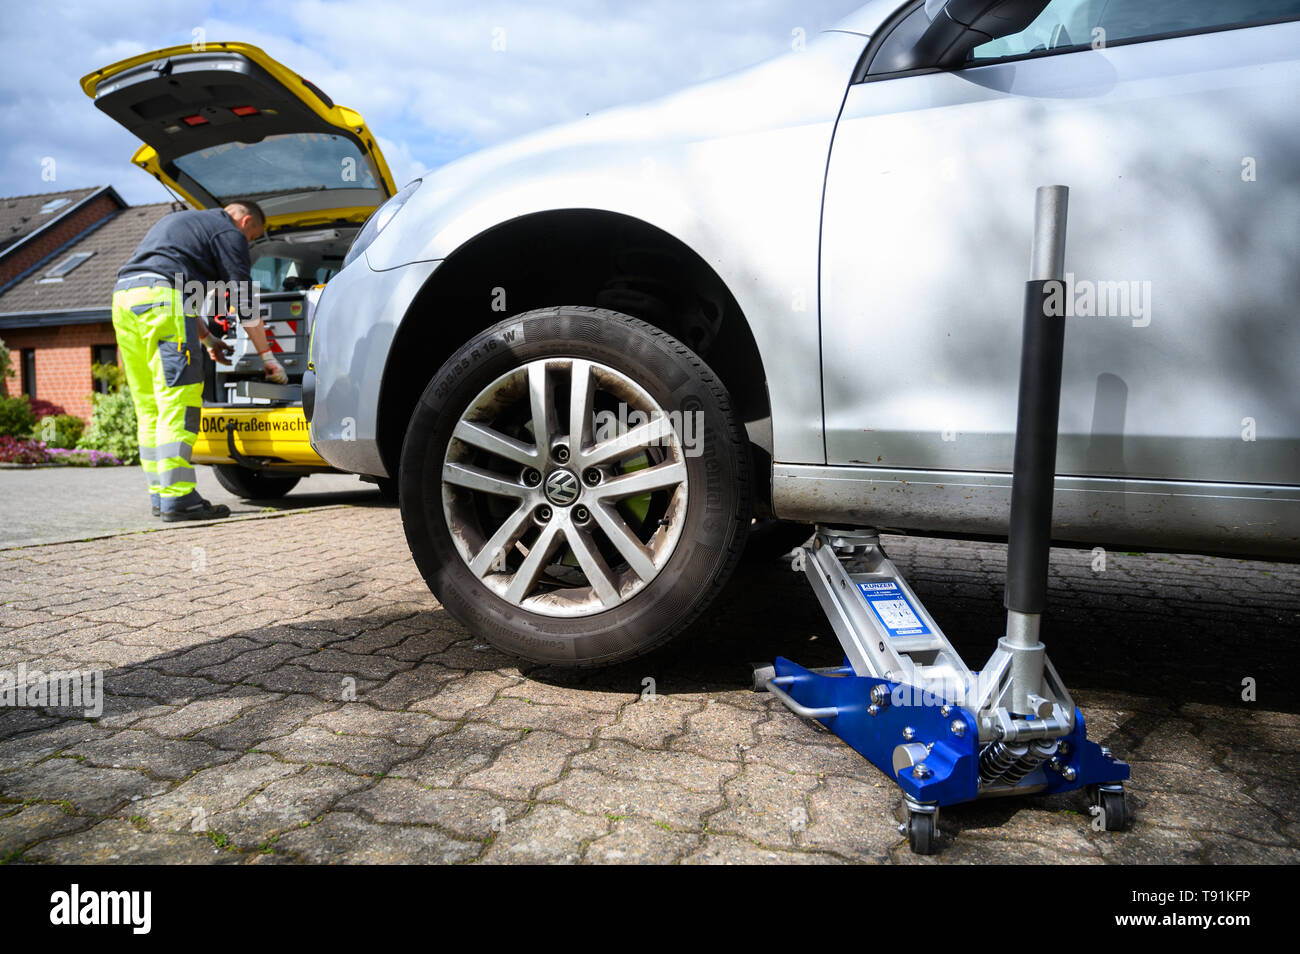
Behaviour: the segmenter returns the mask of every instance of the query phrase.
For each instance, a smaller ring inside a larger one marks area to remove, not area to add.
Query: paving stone
[[[311,822],[349,793],[371,784],[370,780],[353,775],[333,766],[311,766],[302,771],[275,779],[234,807],[213,812],[205,817],[205,822],[209,829],[225,834],[233,845],[243,850],[275,849],[278,844],[277,835]]]
[[[535,788],[558,778],[564,770],[567,759],[587,746],[588,742],[569,738],[552,732],[542,730],[525,734],[521,739],[500,749],[491,764],[467,775],[461,780],[461,784],[471,787],[488,789],[507,798],[526,799]]]
[[[807,796],[818,786],[816,779],[777,770],[764,765],[748,765],[740,776],[727,782],[724,787],[727,803],[727,808],[709,817],[709,828],[713,831],[739,834],[754,842],[775,847],[796,847],[796,834],[805,830],[809,822]]]
[[[132,727],[167,737],[184,738],[204,730],[210,729],[233,720],[249,709],[279,699],[279,695],[248,687],[237,687],[219,696],[206,697],[177,708],[168,710],[156,715],[146,716],[132,722]]]
[[[170,675],[190,675],[207,668],[216,666],[244,653],[259,647],[257,642],[244,638],[230,638],[203,643],[193,649],[171,656],[150,660],[150,666]]]
[[[473,671],[486,671],[517,672],[518,660],[484,643],[464,640],[463,630],[451,633],[431,633],[412,636],[385,653],[395,658],[414,660],[426,660],[448,668]]]
[[[767,717],[765,711],[758,709],[747,711],[732,705],[713,702],[687,717],[685,731],[672,740],[671,748],[696,753],[714,760],[738,760],[744,752],[752,750],[757,742],[756,726]]]
[[[465,718],[472,710],[488,705],[501,690],[514,684],[517,680],[492,672],[470,672],[446,682],[435,696],[412,703],[410,709],[428,712],[438,718],[451,719]]]
[[[135,730],[126,730],[114,734],[74,745],[65,750],[65,754],[99,767],[135,769],[161,779],[182,779],[201,769],[228,762],[237,757],[236,753],[216,748],[203,742],[170,739]]]
[[[247,710],[234,720],[199,731],[194,737],[222,748],[244,751],[270,739],[289,734],[311,717],[335,707],[314,697],[302,695],[291,695]]]
[[[637,818],[624,818],[614,821],[611,833],[598,838],[588,846],[584,862],[590,864],[670,864],[699,848],[702,840],[701,836],[693,833],[675,831],[664,823],[655,823]]]
[[[385,739],[358,735],[342,735],[318,726],[304,726],[287,735],[260,743],[257,750],[272,753],[289,762],[338,765],[350,771],[367,775],[385,772],[393,765],[405,759],[415,750],[411,747],[398,745]]]
[[[783,562],[746,561],[687,646],[596,673],[522,665],[466,631],[433,600],[410,559],[396,509],[339,507],[280,517],[271,536],[254,520],[0,552],[0,668],[105,669],[104,713],[91,720],[28,709],[0,709],[0,857],[20,861],[190,861],[271,864],[311,861],[814,863],[1296,863],[1300,844],[1300,691],[1286,675],[1300,613],[1300,566],[1173,555],[1108,554],[1107,572],[1094,574],[1088,550],[1054,550],[1049,586],[1052,658],[1084,713],[1092,737],[1132,764],[1130,832],[1094,832],[1083,793],[987,800],[943,810],[943,854],[919,859],[896,828],[904,807],[897,787],[836,737],[789,714],[769,695],[750,691],[747,660],[788,656],[808,665],[836,665],[842,654],[809,589]],[[987,657],[999,634],[1005,548],[994,543],[884,536],[885,546],[972,665]],[[1236,645],[1235,669],[1258,676],[1258,702],[1242,702],[1239,676],[1223,673],[1217,642],[1225,627],[1252,636]],[[203,548],[206,571],[190,573],[195,546]],[[1223,598],[1225,579],[1251,599]]]
[[[12,800],[35,800],[53,803],[67,802],[78,812],[103,815],[130,801],[144,796],[158,789],[159,783],[138,772],[127,770],[96,768],[69,758],[52,758],[31,767],[18,769],[0,774],[0,796]]]
[[[146,667],[141,667],[105,674],[105,693],[110,696],[143,696],[155,702],[171,705],[183,705],[203,696],[224,691],[226,687],[210,680],[180,676],[170,676]]]
[[[312,716],[307,725],[318,725],[329,731],[349,735],[361,735],[385,738],[402,745],[421,746],[432,737],[454,730],[456,722],[440,721],[422,713],[391,712],[373,708],[363,702],[344,703],[340,708]]]
[[[91,822],[86,818],[70,814],[57,806],[41,804],[32,804],[14,810],[16,806],[0,804],[0,862],[41,841],[87,826]]]
[[[576,768],[554,783],[542,787],[537,794],[538,801],[558,802],[584,813],[603,816],[613,820],[630,816],[640,817],[678,830],[701,831],[705,825],[705,819],[724,805],[720,793],[691,791],[666,781],[612,778],[593,771]]]
[[[301,766],[284,764],[265,754],[249,754],[232,763],[202,771],[169,791],[144,800],[132,807],[132,813],[144,818],[152,830],[204,832],[209,826],[208,819],[221,812],[233,809],[273,781],[303,771]]]
[[[498,834],[482,859],[483,863],[494,864],[578,863],[581,859],[585,843],[605,833],[609,823],[604,819],[580,814],[558,806],[539,805],[522,820],[507,823],[502,832]]]
[[[879,772],[845,743],[833,735],[820,733],[799,742],[778,737],[765,739],[745,752],[745,762],[752,764],[763,764],[785,772],[816,775],[837,774],[853,777],[867,778]]]
[[[82,743],[106,737],[112,734],[94,723],[73,720],[60,723],[52,723],[44,728],[11,738],[0,750],[0,771],[31,766],[60,752]]]
[[[295,660],[298,665],[315,671],[338,674],[368,681],[385,680],[397,672],[410,668],[409,664],[383,656],[344,652],[334,648],[328,648],[305,654]]]
[[[463,673],[436,665],[424,664],[410,670],[398,673],[386,681],[358,694],[359,700],[380,708],[395,709],[417,708],[441,718],[459,719],[462,711],[436,711],[422,704],[431,702],[444,686],[463,677]]]
[[[683,732],[687,715],[700,707],[700,702],[693,700],[689,701],[659,694],[651,701],[638,701],[622,708],[617,723],[601,728],[598,734],[604,739],[624,741],[634,746],[660,748],[665,747],[671,738]]]
[[[421,786],[407,779],[386,778],[366,790],[351,795],[339,802],[338,809],[355,811],[373,821],[387,823],[431,825],[461,839],[485,841],[492,838],[507,825],[527,812],[529,806],[525,802],[501,798],[486,791],[451,789],[432,789]]]
[[[615,714],[621,707],[634,702],[640,697],[638,692],[621,693],[593,690],[532,680],[526,680],[503,688],[499,694],[503,697],[516,698],[533,704],[577,707]]]
[[[28,708],[0,708],[0,741],[41,728],[53,727],[59,724],[62,720]]]
[[[292,643],[277,643],[250,650],[221,663],[196,670],[195,675],[225,683],[244,682],[255,685],[262,685],[264,677],[281,665],[304,655],[304,648]]]
[[[1246,797],[1225,800],[1196,795],[1150,792],[1136,805],[1135,813],[1152,824],[1202,833],[1220,833],[1262,844],[1286,844],[1286,837],[1272,828],[1272,820],[1266,817],[1261,825],[1261,809],[1254,800]]]
[[[611,724],[616,717],[613,712],[597,711],[570,705],[536,704],[521,698],[505,697],[496,700],[481,708],[474,711],[474,718],[509,728],[529,730],[544,729],[580,738],[591,738],[600,727]]]
[[[290,853],[307,862],[318,864],[440,864],[461,862],[476,856],[481,849],[481,844],[454,839],[434,829],[415,826],[377,824],[347,812],[328,812],[320,822],[283,834],[276,843],[276,850]]]
[[[703,846],[683,859],[684,864],[724,864],[728,865],[779,864],[838,864],[844,862],[834,856],[818,852],[802,851],[781,851],[755,845],[739,837],[711,834],[705,837]]]
[[[83,831],[53,839],[35,846],[25,853],[24,860],[38,860],[58,864],[95,864],[110,865],[133,864],[159,865],[164,864],[233,864],[242,860],[238,854],[217,847],[211,839],[200,834],[144,831],[127,821],[109,819]]]
[[[890,848],[904,837],[897,831],[896,805],[901,799],[898,789],[881,775],[874,779],[852,779],[827,775],[805,798],[807,818],[802,817],[796,807],[792,821],[793,839],[800,847],[834,852],[857,862],[872,863],[887,863]],[[801,831],[797,826],[800,821],[804,826]]]
[[[621,742],[600,742],[594,748],[574,756],[570,763],[572,768],[598,771],[610,777],[627,780],[666,781],[688,790],[720,793],[723,780],[738,774],[738,766],[733,763],[720,762],[687,752],[673,752],[649,749],[638,749]]]
[[[388,773],[393,776],[409,778],[422,786],[445,787],[458,784],[465,776],[488,765],[506,745],[523,738],[524,732],[504,729],[481,723],[467,723],[463,727],[434,739],[419,756],[393,766]]]

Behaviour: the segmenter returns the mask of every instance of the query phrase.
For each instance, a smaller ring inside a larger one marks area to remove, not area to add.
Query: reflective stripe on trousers
[[[112,320],[128,386],[136,409],[141,465],[149,484],[150,492],[159,496],[162,510],[176,509],[177,502],[195,491],[195,474],[191,462],[192,449],[198,433],[202,393],[201,353],[192,316],[187,322],[183,310],[181,293],[169,286],[145,286],[114,292]]]

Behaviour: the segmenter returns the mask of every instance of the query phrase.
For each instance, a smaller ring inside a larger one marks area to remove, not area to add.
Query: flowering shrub
[[[0,439],[0,463],[19,463],[34,464],[45,463],[47,459],[45,447],[41,442],[4,435]]]
[[[35,464],[48,464],[93,467],[122,465],[123,461],[111,453],[95,449],[68,449],[49,447],[41,441],[0,435],[0,463]]]
[[[71,466],[87,466],[91,467],[106,466],[120,466],[123,462],[111,453],[93,449],[76,449],[46,448],[45,452],[46,458],[49,463]]]

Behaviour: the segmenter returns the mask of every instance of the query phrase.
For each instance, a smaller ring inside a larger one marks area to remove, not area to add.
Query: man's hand
[[[283,385],[288,383],[288,376],[285,370],[274,358],[269,350],[259,354],[263,362],[265,375],[269,381],[276,384]]]
[[[201,338],[201,342],[208,352],[213,361],[217,363],[227,363],[233,348],[224,341],[210,334],[206,334]]]

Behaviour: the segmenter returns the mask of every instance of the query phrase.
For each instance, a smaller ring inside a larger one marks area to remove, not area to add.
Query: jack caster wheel
[[[1123,790],[1096,788],[1093,795],[1094,806],[1099,810],[1097,815],[1101,820],[1101,829],[1108,831],[1122,831],[1128,828],[1132,820]]]
[[[938,832],[936,825],[936,816],[932,813],[921,813],[915,812],[909,814],[907,829],[910,847],[913,852],[920,855],[927,855],[934,854],[937,849]]]

